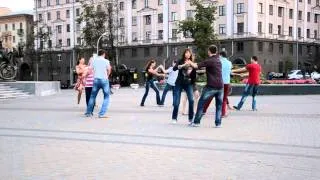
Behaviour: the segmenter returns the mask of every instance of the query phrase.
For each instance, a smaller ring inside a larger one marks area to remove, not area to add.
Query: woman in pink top
[[[85,83],[85,87],[86,103],[88,107],[88,104],[92,90],[94,78],[93,69],[91,65],[92,63],[93,58],[91,57],[88,63],[87,70],[86,78]]]

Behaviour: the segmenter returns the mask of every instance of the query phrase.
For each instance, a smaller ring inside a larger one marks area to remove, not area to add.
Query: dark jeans
[[[237,106],[237,108],[239,111],[242,107],[246,99],[250,93],[252,89],[252,110],[256,110],[256,97],[258,90],[258,86],[260,85],[254,85],[246,84],[244,91],[242,95],[242,97],[240,101]]]
[[[221,125],[221,121],[222,105],[223,100],[222,99],[223,91],[222,87],[221,89],[212,88],[208,87],[204,87],[198,104],[197,110],[193,123],[198,124],[200,124],[201,119],[203,115],[203,111],[204,105],[211,97],[215,97],[216,103],[216,107],[215,124],[217,125]]]
[[[168,91],[171,90],[172,90],[173,104],[174,106],[175,96],[174,90],[175,86],[173,86],[167,83],[163,91],[163,92],[161,100],[161,105],[164,105],[165,99]]]
[[[100,89],[104,90],[103,91],[104,97],[103,103],[101,107],[101,109],[99,113],[99,116],[102,116],[107,112],[109,104],[109,97],[110,99],[109,92],[109,81],[104,79],[94,79],[94,81],[92,91],[91,93],[89,102],[87,108],[86,115],[92,115],[94,106],[96,99],[96,97]]]
[[[185,90],[186,93],[188,98],[189,105],[189,109],[188,113],[189,121],[192,121],[194,114],[193,105],[194,107],[193,89],[192,85],[190,84],[186,84],[188,85],[183,84],[179,85],[179,84],[175,86],[174,92],[175,94],[174,107],[172,115],[172,119],[177,120],[179,108],[180,103],[181,95],[182,90]]]
[[[160,95],[158,87],[155,85],[155,81],[153,80],[148,80],[145,85],[145,93],[140,104],[142,106],[144,106],[145,101],[148,95],[150,87],[155,91],[156,95],[156,100],[158,105],[160,105]]]
[[[86,103],[87,107],[90,99],[90,98],[92,90],[92,87],[85,87]]]

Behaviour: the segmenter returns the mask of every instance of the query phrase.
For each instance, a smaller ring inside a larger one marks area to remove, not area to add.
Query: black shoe
[[[240,110],[237,106],[233,106],[233,108],[239,111]]]

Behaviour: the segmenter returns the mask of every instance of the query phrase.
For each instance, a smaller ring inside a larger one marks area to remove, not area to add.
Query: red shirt
[[[246,67],[247,71],[248,69],[249,74],[248,81],[247,83],[251,85],[256,85],[260,84],[260,80],[261,66],[259,64],[251,63],[253,64],[248,64]]]

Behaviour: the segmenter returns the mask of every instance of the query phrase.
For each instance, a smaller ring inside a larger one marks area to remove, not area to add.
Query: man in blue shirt
[[[102,103],[101,109],[99,113],[99,118],[106,118],[108,117],[104,115],[107,111],[109,104],[109,92],[110,94],[109,87],[109,82],[108,78],[111,72],[111,68],[109,60],[105,59],[107,53],[103,50],[99,50],[98,55],[98,57],[94,58],[93,63],[92,61],[92,66],[94,74],[94,79],[93,86],[90,98],[85,115],[89,117],[93,115],[93,108],[95,103],[96,97],[100,89],[102,89],[104,96],[103,105]]]

